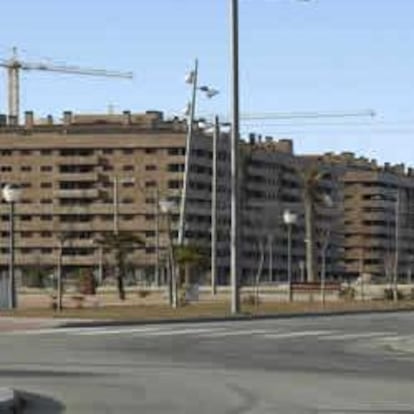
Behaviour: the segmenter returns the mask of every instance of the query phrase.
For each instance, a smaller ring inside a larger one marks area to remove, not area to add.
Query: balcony
[[[99,181],[99,174],[96,172],[88,172],[84,173],[60,173],[59,178],[58,176],[58,181],[63,182],[95,182]]]
[[[74,156],[73,155],[67,156],[60,156],[58,159],[58,165],[99,165],[101,160],[99,156],[96,154],[90,154],[92,155]]]
[[[58,198],[63,199],[61,198],[68,199],[72,198],[77,199],[82,198],[95,199],[100,197],[101,195],[99,189],[63,189],[59,190],[55,190],[55,195]]]

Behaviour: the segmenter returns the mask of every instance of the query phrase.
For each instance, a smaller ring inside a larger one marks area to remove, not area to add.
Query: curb
[[[264,320],[271,320],[301,318],[328,317],[335,316],[360,315],[369,314],[395,313],[408,312],[414,312],[414,309],[403,308],[399,309],[382,309],[350,310],[328,311],[321,311],[305,313],[295,312],[295,313],[256,315],[240,314],[240,315],[216,317],[200,317],[161,319],[135,320],[102,320],[67,322],[58,325],[55,329],[64,328],[102,327],[123,326],[137,326],[141,325],[172,324],[199,323],[226,322]]]
[[[19,409],[20,404],[19,403],[19,399],[17,394],[15,390],[11,388],[1,387],[0,390],[0,412],[5,414],[7,413],[14,414],[20,412]]]

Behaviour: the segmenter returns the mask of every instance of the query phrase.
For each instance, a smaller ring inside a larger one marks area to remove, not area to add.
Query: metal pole
[[[185,157],[183,179],[183,183],[181,195],[180,212],[179,217],[178,240],[178,245],[183,245],[185,236],[186,207],[187,201],[190,163],[193,128],[195,113],[197,89],[198,67],[198,61],[199,60],[195,59],[193,80],[192,89],[192,95],[190,111],[187,130],[187,134],[185,152]]]
[[[217,166],[217,160],[218,140],[220,135],[219,120],[218,116],[215,116],[214,129],[212,148],[212,179],[211,202],[211,291],[212,295],[216,295],[217,291],[217,285],[216,287],[217,279]]]
[[[398,301],[398,281],[399,259],[399,243],[400,221],[400,192],[398,188],[395,203],[395,255],[394,259],[393,280],[393,301]]]
[[[118,180],[117,176],[114,176],[113,181],[113,218],[114,234],[117,235],[119,230],[118,227]]]
[[[268,273],[269,282],[272,282],[273,278],[273,238],[272,234],[269,234],[268,237],[268,246],[269,262],[269,266]]]
[[[231,228],[230,232],[231,248],[230,268],[231,290],[231,314],[237,314],[240,310],[239,285],[240,270],[239,255],[239,190],[238,169],[239,147],[239,55],[238,22],[238,0],[230,0],[231,38],[232,94],[231,110],[232,114],[231,149]]]
[[[322,253],[321,274],[321,301],[323,306],[325,306],[325,294],[326,274],[326,249],[327,245],[325,240],[323,245],[321,255]]]
[[[288,235],[288,269],[287,267],[288,275],[288,298],[289,302],[291,302],[293,298],[292,297],[292,249],[292,224],[288,223],[287,228],[288,232],[287,237]]]
[[[160,249],[159,244],[160,240],[159,235],[160,231],[159,214],[159,192],[158,185],[155,190],[155,252],[156,256],[155,271],[155,284],[157,287],[160,286]]]
[[[15,279],[15,257],[14,234],[14,214],[15,204],[12,200],[10,203],[9,216],[9,232],[10,230],[9,238],[9,305],[10,309],[16,308],[16,302]]]
[[[60,237],[59,242],[58,260],[57,283],[57,311],[61,312],[62,308],[62,263],[63,245],[63,241]]]
[[[103,247],[101,246],[99,246],[99,264],[98,275],[99,285],[102,285],[103,281]]]
[[[170,269],[170,292],[171,304],[174,309],[177,308],[178,301],[177,292],[176,266],[172,241],[171,230],[171,226],[170,211],[167,214],[167,223],[169,242],[169,247]]]

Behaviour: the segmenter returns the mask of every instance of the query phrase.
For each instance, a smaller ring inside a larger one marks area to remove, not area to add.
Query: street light
[[[8,296],[9,308],[13,309],[17,307],[17,300],[15,284],[15,257],[14,234],[14,219],[15,203],[19,201],[21,197],[21,190],[19,186],[14,184],[6,184],[2,190],[2,194],[5,201],[10,205],[9,216],[9,273]]]
[[[203,92],[209,99],[217,95],[219,91],[208,86],[198,86],[198,60],[196,59],[194,64],[194,68],[186,75],[185,80],[186,83],[192,86],[192,95],[191,100],[187,105],[184,111],[184,115],[188,117],[188,122],[186,144],[183,179],[183,184],[181,196],[179,220],[178,235],[178,244],[181,245],[184,243],[185,231],[185,221],[187,198],[189,175],[189,168],[191,153],[193,131],[193,127],[195,115],[196,100],[197,96],[197,91]]]
[[[168,285],[169,299],[170,303],[174,309],[177,308],[178,302],[176,269],[175,262],[173,246],[171,232],[171,220],[170,216],[172,212],[176,205],[174,201],[166,199],[160,199],[159,204],[160,212],[165,215],[167,222],[168,244],[168,257],[169,267],[168,272],[169,276]]]
[[[290,303],[292,300],[292,251],[291,253],[292,247],[292,227],[297,221],[297,214],[293,213],[289,210],[285,210],[283,214],[283,221],[287,226],[288,258],[288,265],[287,269],[288,273],[288,297]]]

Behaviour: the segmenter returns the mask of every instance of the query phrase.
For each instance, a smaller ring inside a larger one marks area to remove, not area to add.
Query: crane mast
[[[46,71],[86,76],[108,77],[112,78],[131,79],[134,77],[132,72],[111,71],[100,69],[86,68],[70,65],[55,65],[38,62],[31,62],[21,61],[17,55],[17,48],[12,48],[12,54],[11,58],[6,60],[0,58],[0,66],[6,68],[7,72],[8,92],[8,109],[9,117],[13,117],[17,123],[20,111],[20,71],[23,70],[29,71],[31,70]]]

